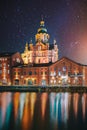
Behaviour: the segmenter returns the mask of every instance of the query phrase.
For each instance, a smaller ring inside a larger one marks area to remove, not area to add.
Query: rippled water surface
[[[80,94],[78,93],[53,93],[55,92],[49,93],[22,93],[18,92],[14,93],[8,92],[2,92],[4,93],[0,93],[0,130],[87,130],[87,94],[85,93]]]

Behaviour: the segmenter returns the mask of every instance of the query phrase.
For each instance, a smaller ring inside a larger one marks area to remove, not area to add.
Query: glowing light
[[[47,93],[43,93],[41,97],[42,107],[41,105],[42,115],[43,120],[45,115],[46,109],[46,105],[48,94]]]

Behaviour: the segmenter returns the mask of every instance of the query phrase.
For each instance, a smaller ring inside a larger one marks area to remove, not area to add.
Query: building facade
[[[23,62],[21,58],[21,56],[19,52],[15,53],[0,53],[0,85],[12,85],[12,66],[22,64]]]
[[[68,86],[66,85],[71,86],[83,86],[87,85],[87,82],[84,80],[87,76],[85,72],[86,72],[86,69],[87,67],[77,63],[67,58],[64,57],[58,61],[50,66],[49,69],[49,73],[50,71],[49,76],[49,84],[51,85],[64,86]]]
[[[40,86],[87,86],[87,66],[82,65],[75,62],[65,57],[62,58],[56,62],[55,63],[43,64],[31,64],[30,66],[26,65],[15,67],[13,69],[13,78],[12,76],[13,81],[12,84],[15,85],[25,85],[25,86],[29,85]]]

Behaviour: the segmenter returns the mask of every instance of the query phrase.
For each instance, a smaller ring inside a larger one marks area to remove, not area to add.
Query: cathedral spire
[[[40,26],[43,27],[46,25],[43,23],[45,23],[43,19],[43,14],[41,17]]]
[[[25,52],[29,51],[28,50],[28,42],[26,42],[25,48]]]

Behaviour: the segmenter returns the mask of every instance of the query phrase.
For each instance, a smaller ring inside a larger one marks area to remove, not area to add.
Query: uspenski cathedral
[[[24,48],[24,52],[20,54],[19,52],[13,53],[6,53],[0,54],[0,85],[12,85],[33,86],[75,86],[87,86],[87,65],[83,65],[76,62],[66,57],[62,57],[60,60],[58,57],[58,45],[56,42],[56,40],[55,39],[51,45],[49,42],[50,36],[47,31],[44,20],[41,20],[40,23],[40,27],[39,27],[35,36],[35,43],[33,43],[31,39],[30,43],[26,43]]]
[[[37,34],[35,36],[35,44],[32,43],[32,39],[29,44],[27,43],[26,43],[24,51],[25,52],[21,54],[24,64],[34,63],[36,64],[40,64],[52,62],[53,63],[57,61],[58,59],[58,45],[56,44],[56,40],[54,40],[53,44],[50,44],[49,41],[50,36],[47,32],[47,29],[45,28],[45,24],[43,20],[40,22],[40,27],[37,31]]]

